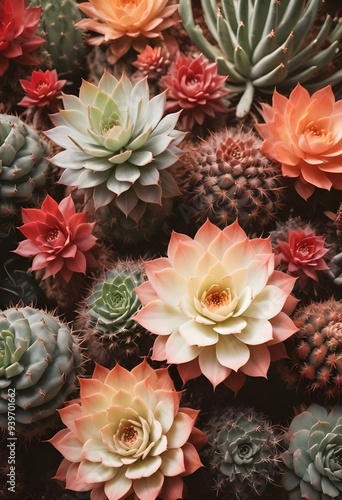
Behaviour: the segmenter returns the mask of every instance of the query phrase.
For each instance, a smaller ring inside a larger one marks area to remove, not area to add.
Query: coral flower
[[[135,289],[143,306],[133,318],[148,330],[158,335],[153,347],[153,359],[176,364],[184,382],[203,373],[215,387],[222,382],[236,391],[243,385],[246,376],[266,376],[271,361],[287,355],[282,341],[291,336],[297,329],[289,316],[297,301],[290,296],[295,279],[274,268],[274,256],[269,239],[256,238],[250,240],[237,221],[221,230],[207,220],[197,232],[194,238],[173,232],[168,246],[168,256],[145,262],[148,280]]]
[[[182,497],[183,485],[182,477],[190,474],[202,466],[196,448],[204,445],[205,435],[193,426],[199,411],[179,406],[181,393],[176,391],[166,368],[153,370],[145,360],[129,372],[118,364],[111,370],[96,364],[92,379],[80,379],[80,399],[59,411],[62,421],[68,427],[59,431],[49,442],[65,456],[54,479],[66,481],[66,488],[76,491],[92,490],[91,499],[100,499],[119,500],[127,498],[131,495],[140,500],[153,500],[158,497],[164,500],[174,500]]]
[[[26,0],[0,0],[0,77],[7,71],[10,60],[23,65],[36,65],[40,61],[30,54],[32,52],[42,45],[46,41],[41,37],[35,34],[39,22],[42,8],[26,8]]]
[[[308,233],[304,230],[294,231],[289,228],[288,235],[288,241],[278,241],[278,249],[280,250],[279,259],[287,264],[288,271],[294,276],[298,276],[300,287],[304,288],[309,278],[318,281],[317,271],[326,270],[329,268],[322,257],[329,251],[324,246],[324,237],[320,236],[316,236],[313,232]]]
[[[262,104],[263,117],[266,123],[255,125],[258,131],[264,140],[261,150],[268,157],[281,163],[283,176],[295,178],[295,188],[300,196],[306,199],[312,195],[316,187],[328,190],[332,188],[342,190],[342,137],[341,126],[342,100],[335,102],[335,97],[330,85],[311,94],[298,83],[288,98],[274,91],[272,105]]]
[[[177,58],[170,68],[169,75],[165,76],[161,79],[162,84],[168,88],[168,101],[166,107],[167,111],[182,109],[181,122],[183,129],[188,130],[192,128],[195,122],[199,124],[203,123],[206,115],[214,117],[217,112],[223,112],[224,108],[220,100],[229,92],[223,86],[227,77],[218,75],[217,72],[217,63],[211,63],[201,53],[197,58],[187,57],[183,54],[179,53]]]
[[[100,35],[91,37],[87,40],[91,45],[110,44],[110,55],[109,60],[113,64],[121,57],[132,47],[137,51],[141,51],[150,39],[162,38],[162,31],[176,23],[178,19],[170,17],[178,10],[178,4],[167,5],[169,0],[116,0],[109,2],[105,0],[91,0],[88,2],[80,3],[78,6],[84,14],[88,17],[77,22],[76,26],[82,29],[88,30],[99,34]]]
[[[52,104],[60,94],[61,89],[63,88],[67,81],[68,80],[59,80],[56,69],[43,71],[40,69],[36,71],[33,71],[30,80],[21,79],[20,83],[27,95],[17,104],[24,107],[42,107],[51,106]]]
[[[54,199],[47,195],[40,209],[22,209],[22,216],[24,224],[19,229],[27,239],[19,243],[15,253],[25,257],[33,257],[32,271],[45,270],[42,280],[52,276],[60,276],[68,283],[73,273],[85,273],[87,266],[93,267],[97,265],[96,261],[90,250],[95,246],[96,239],[92,234],[93,223],[86,223],[87,213],[77,213],[71,195],[64,199],[58,204]]]

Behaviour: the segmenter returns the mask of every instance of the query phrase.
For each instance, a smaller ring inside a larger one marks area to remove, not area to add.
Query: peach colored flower
[[[255,125],[264,141],[260,150],[268,157],[281,163],[283,176],[295,178],[295,189],[305,200],[313,194],[315,187],[328,190],[332,188],[342,190],[342,128],[341,124],[342,108],[342,100],[335,102],[335,97],[330,85],[325,87],[310,95],[308,91],[298,83],[288,98],[274,90],[272,106],[262,103],[262,112],[266,123]]]
[[[85,2],[78,5],[82,12],[88,17],[76,23],[79,28],[99,33],[99,35],[90,37],[88,41],[91,45],[110,44],[110,49],[111,55],[110,62],[113,64],[121,57],[128,52],[131,47],[138,51],[142,51],[148,40],[158,38],[162,38],[162,31],[178,22],[176,17],[170,17],[178,10],[178,4],[166,5],[170,2],[167,0],[114,0],[110,1],[104,0],[90,0],[89,2]]]
[[[96,243],[96,238],[91,234],[94,224],[86,222],[87,212],[77,213],[71,195],[62,200],[59,204],[52,198],[47,195],[40,209],[30,208],[21,210],[24,224],[19,229],[27,239],[20,242],[17,248],[14,252],[25,257],[33,258],[31,270],[35,271],[44,269],[43,279],[53,276],[63,277],[64,281],[69,282],[74,272],[85,273],[87,266],[93,267],[97,265],[96,260],[90,251]]]
[[[145,360],[130,372],[118,364],[111,370],[96,364],[92,379],[80,379],[80,399],[58,411],[67,428],[60,431],[48,441],[65,457],[56,474],[55,479],[66,481],[66,488],[76,491],[85,491],[92,490],[91,499],[96,500],[100,499],[119,500],[135,494],[134,498],[141,500],[153,500],[158,497],[164,500],[174,500],[182,497],[183,485],[182,477],[190,474],[202,466],[196,448],[203,446],[206,436],[198,429],[194,428],[194,423],[199,411],[180,406],[181,393],[176,391],[166,368],[153,370]]]
[[[294,276],[299,276],[299,286],[303,289],[306,285],[309,279],[318,281],[317,271],[326,270],[330,269],[329,268],[322,257],[329,251],[324,246],[324,236],[316,236],[314,232],[307,232],[303,229],[296,231],[289,229],[288,234],[288,241],[278,241],[278,249],[280,253],[277,257],[281,262],[285,263],[288,272]]]
[[[269,239],[256,238],[250,240],[237,221],[221,230],[207,220],[197,232],[194,238],[173,232],[168,246],[168,256],[145,262],[148,280],[135,289],[143,306],[134,317],[137,322],[158,336],[153,347],[153,359],[177,364],[184,382],[203,373],[215,387],[222,382],[237,391],[242,385],[246,376],[266,376],[271,361],[286,355],[282,341],[291,336],[297,329],[287,314],[291,312],[297,300],[290,296],[295,279],[274,268],[274,256]]]

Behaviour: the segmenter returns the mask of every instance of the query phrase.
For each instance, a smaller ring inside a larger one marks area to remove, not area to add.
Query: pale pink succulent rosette
[[[117,0],[109,2],[108,0],[89,0],[91,1],[78,4],[79,9],[88,17],[76,23],[76,26],[82,29],[91,31],[99,34],[88,38],[88,43],[92,45],[110,44],[110,63],[113,64],[133,47],[136,51],[141,51],[149,40],[163,37],[162,31],[168,28],[176,23],[178,18],[173,16],[176,12],[178,8],[178,3],[169,4],[169,0]]]
[[[71,195],[63,199],[59,204],[51,197],[47,195],[40,209],[31,208],[22,210],[23,225],[18,228],[27,239],[20,242],[17,248],[14,252],[24,257],[33,258],[31,271],[45,270],[41,280],[53,276],[61,277],[64,281],[69,282],[74,273],[86,273],[87,267],[96,267],[97,263],[92,251],[96,243],[96,237],[91,234],[94,224],[86,222],[87,212],[77,213]]]
[[[265,123],[256,125],[258,131],[264,140],[260,150],[268,157],[281,163],[283,176],[295,178],[295,188],[299,195],[306,200],[312,195],[316,187],[327,190],[333,189],[342,190],[342,99],[336,102],[334,93],[330,85],[323,88],[310,95],[308,91],[298,83],[288,98],[274,90],[272,105],[262,104],[262,112]]]
[[[278,246],[279,254],[276,259],[287,263],[287,270],[295,276],[299,276],[299,284],[301,288],[304,288],[309,279],[318,281],[317,271],[329,270],[329,268],[323,257],[329,251],[324,246],[324,236],[316,236],[314,232],[307,232],[303,229],[296,231],[289,229],[287,241],[279,241]]]
[[[288,315],[295,307],[297,300],[290,295],[296,279],[274,269],[274,257],[269,238],[249,239],[237,221],[222,230],[207,220],[193,238],[173,231],[168,248],[168,256],[145,262],[148,280],[138,287],[136,291],[143,307],[134,317],[137,322],[158,336],[154,342],[152,359],[166,361],[176,365],[184,382],[203,373],[215,388],[222,381],[236,392],[241,388],[247,376],[266,377],[270,362],[286,356],[286,351],[282,342],[298,330]]]
[[[182,109],[181,120],[181,124],[184,130],[189,130],[193,127],[195,123],[202,125],[206,116],[215,117],[217,112],[224,112],[225,110],[221,100],[229,91],[224,86],[227,77],[219,75],[217,71],[217,63],[211,62],[201,54],[195,58],[186,56],[179,52],[176,59],[170,68],[168,75],[162,77],[161,82],[167,89],[167,98],[166,109],[168,112]]]
[[[153,500],[158,497],[164,500],[174,500],[183,497],[183,476],[189,475],[202,466],[197,450],[205,444],[205,434],[194,426],[198,411],[193,409],[180,407],[181,393],[175,391],[174,385],[166,368],[154,370],[145,360],[130,371],[117,364],[112,370],[97,365],[91,379],[80,379],[80,399],[58,411],[67,428],[59,431],[49,442],[65,457],[56,474],[55,479],[66,481],[66,488],[76,491],[91,491],[91,500],[121,500],[133,494],[134,498],[141,500]]]

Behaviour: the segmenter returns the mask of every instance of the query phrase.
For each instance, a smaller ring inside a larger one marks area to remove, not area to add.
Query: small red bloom
[[[288,241],[278,241],[278,248],[280,252],[278,259],[288,264],[287,270],[291,275],[299,277],[299,286],[303,289],[309,278],[318,281],[317,275],[316,271],[325,270],[329,268],[322,257],[329,251],[324,246],[324,237],[320,236],[316,236],[314,232],[307,233],[302,229],[298,231],[288,230]]]
[[[184,129],[188,130],[192,128],[195,122],[199,124],[203,124],[206,114],[214,118],[217,112],[224,112],[224,107],[220,101],[222,97],[228,93],[228,89],[223,87],[227,77],[218,75],[217,72],[217,64],[209,62],[202,54],[196,58],[187,57],[180,52],[175,61],[171,66],[169,75],[165,76],[161,79],[162,84],[168,88],[168,101],[166,105],[166,111],[172,111],[183,109],[181,117],[181,124]]]
[[[32,271],[46,269],[42,279],[57,275],[62,277],[68,283],[74,272],[85,273],[87,267],[94,267],[98,264],[90,251],[96,243],[96,238],[91,234],[94,223],[86,223],[87,212],[77,213],[71,195],[64,199],[58,204],[54,199],[47,195],[40,209],[22,209],[22,214],[24,225],[19,228],[27,239],[19,243],[18,247],[14,252],[25,257],[33,257]]]
[[[10,59],[19,64],[26,65],[35,65],[39,63],[38,59],[29,54],[42,45],[45,41],[41,36],[34,34],[39,23],[42,7],[32,8],[26,8],[26,0],[0,0],[0,77],[7,71]]]
[[[28,80],[21,79],[20,83],[27,95],[17,104],[24,107],[43,107],[50,106],[55,101],[64,85],[66,84],[67,80],[59,80],[56,69],[43,71],[40,69],[36,71],[33,71],[30,79]]]

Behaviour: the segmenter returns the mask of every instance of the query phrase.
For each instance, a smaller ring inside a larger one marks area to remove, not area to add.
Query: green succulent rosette
[[[74,390],[76,371],[82,360],[78,346],[68,326],[46,312],[28,306],[22,307],[10,308],[0,312],[0,428],[7,429],[8,393],[15,393],[15,419],[18,424],[31,424],[54,414],[57,408],[61,407],[70,393]]]
[[[208,444],[204,452],[213,475],[215,484],[220,498],[248,498],[244,495],[261,495],[266,489],[268,484],[274,482],[276,476],[280,470],[278,466],[280,435],[279,431],[276,427],[271,425],[267,417],[251,408],[239,407],[235,408],[229,408],[212,416],[207,425],[206,430],[208,437]]]
[[[137,222],[141,219],[148,203],[161,205],[163,199],[171,198],[180,194],[177,184],[167,169],[177,161],[181,151],[178,146],[186,133],[174,130],[178,120],[179,112],[165,115],[166,93],[164,92],[150,99],[150,90],[146,77],[134,85],[124,73],[119,81],[106,70],[97,86],[86,81],[82,82],[79,97],[68,95],[62,97],[64,109],[50,117],[56,127],[46,132],[47,136],[64,150],[56,154],[51,160],[57,166],[64,169],[59,182],[68,186],[74,186],[89,192],[93,201],[95,210],[112,203],[122,212]]]
[[[44,186],[46,182],[46,172],[49,164],[45,157],[49,155],[49,148],[46,142],[41,139],[39,135],[33,128],[26,124],[17,117],[12,115],[0,114],[0,207],[9,206],[15,207],[27,202],[35,202],[35,198],[36,192]]]
[[[132,318],[141,306],[140,300],[134,290],[138,286],[142,283],[144,279],[143,274],[137,271],[135,272],[128,269],[117,272],[116,270],[107,272],[103,280],[95,284],[92,295],[87,299],[88,311],[90,322],[96,329],[102,332],[122,332],[130,330],[136,324]]]
[[[298,500],[305,498],[312,500],[329,500],[342,498],[342,406],[335,406],[329,413],[327,409],[317,404],[312,404],[308,409],[295,417],[289,427],[289,441],[288,448],[281,456],[285,466],[282,482],[283,487],[288,493],[289,500]]]

